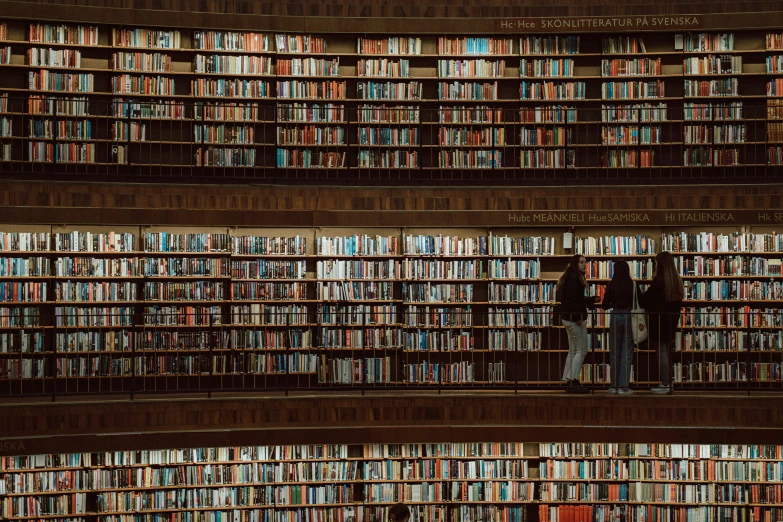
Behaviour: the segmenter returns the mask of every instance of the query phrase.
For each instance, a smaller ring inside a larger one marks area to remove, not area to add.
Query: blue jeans
[[[609,331],[610,365],[611,377],[611,386],[617,388],[626,388],[629,386],[634,347],[632,332],[631,315],[629,310],[613,310],[610,316]]]

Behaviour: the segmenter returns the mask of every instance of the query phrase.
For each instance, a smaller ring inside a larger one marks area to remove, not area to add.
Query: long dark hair
[[[579,260],[585,256],[577,254],[570,258],[569,263],[565,270],[557,282],[557,290],[559,295],[562,295],[562,291],[566,281],[570,275],[568,274],[574,274],[579,280],[581,285],[587,290],[588,285],[584,275],[578,268]]]
[[[655,258],[655,266],[654,270],[653,281],[662,285],[666,301],[673,302],[684,300],[684,292],[683,283],[675,265],[673,257],[669,252],[664,251],[657,254]]]
[[[625,295],[631,295],[633,292],[633,288],[634,282],[630,274],[630,270],[628,262],[622,258],[614,262],[613,275],[610,283],[612,287],[613,297],[615,299]]]

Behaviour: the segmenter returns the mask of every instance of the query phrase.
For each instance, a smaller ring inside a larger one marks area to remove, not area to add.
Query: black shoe
[[[590,390],[584,387],[582,383],[578,379],[573,379],[566,393],[575,394],[589,394]]]

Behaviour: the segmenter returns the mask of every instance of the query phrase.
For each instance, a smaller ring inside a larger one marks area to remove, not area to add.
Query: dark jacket
[[[638,296],[640,306],[646,310],[648,314],[648,335],[650,339],[665,342],[673,340],[680,318],[682,305],[682,301],[671,302],[666,300],[663,283],[654,279],[649,288],[642,294]]]
[[[606,310],[610,309],[629,310],[632,308],[633,296],[632,286],[630,292],[620,292],[620,289],[616,287],[614,279],[607,286],[601,306],[602,309]],[[641,294],[637,288],[637,300]],[[637,284],[632,281],[633,286]]]
[[[560,319],[573,322],[584,320],[587,318],[587,302],[593,302],[593,297],[587,298],[585,296],[586,290],[580,281],[577,274],[570,270],[567,273],[562,290],[558,298],[560,303],[556,311],[560,313]]]

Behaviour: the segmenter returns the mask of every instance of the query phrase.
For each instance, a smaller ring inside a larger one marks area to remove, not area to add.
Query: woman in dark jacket
[[[639,298],[639,304],[648,312],[648,334],[650,345],[657,347],[659,368],[661,385],[652,389],[650,393],[667,395],[672,393],[671,377],[670,354],[676,330],[679,322],[684,294],[683,284],[674,262],[673,258],[669,252],[660,252],[654,260],[654,270],[653,277],[650,287]]]
[[[606,310],[611,310],[609,321],[610,374],[610,383],[609,394],[631,395],[632,391],[629,387],[634,344],[633,340],[631,320],[631,311],[633,304],[633,298],[636,284],[631,277],[628,262],[622,259],[614,262],[613,276],[607,287],[601,307]]]
[[[587,283],[585,278],[586,260],[584,256],[576,255],[571,258],[569,265],[561,276],[557,283],[558,309],[562,323],[568,333],[569,352],[566,360],[562,378],[567,384],[567,393],[590,393],[579,383],[579,377],[582,365],[588,349],[588,342],[585,322],[587,317],[587,302],[594,303],[594,298],[586,298]]]

